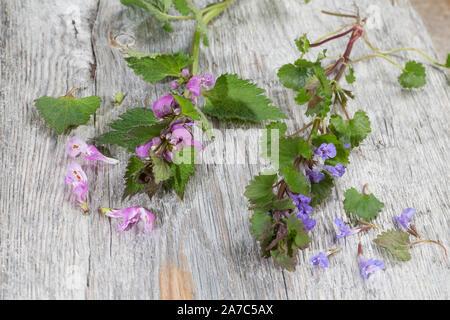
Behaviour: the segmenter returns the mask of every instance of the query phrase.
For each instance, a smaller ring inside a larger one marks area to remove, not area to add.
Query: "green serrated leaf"
[[[195,121],[199,121],[200,119],[196,106],[188,99],[173,93],[172,94],[172,95],[176,101],[177,101],[181,108],[181,113],[189,117]]]
[[[313,207],[317,206],[330,196],[334,185],[334,181],[333,177],[326,172],[324,170],[325,177],[324,179],[317,183],[311,183],[311,200],[310,205]]]
[[[352,188],[347,190],[344,194],[345,197],[344,202],[344,210],[348,213],[353,214],[367,222],[369,222],[377,217],[378,213],[381,212],[382,208],[384,207],[384,203],[380,201],[372,194],[359,194],[355,188]]]
[[[349,74],[345,76],[345,78],[348,84],[354,83],[356,79],[354,75],[354,69],[350,67],[349,68]]]
[[[182,69],[193,62],[193,60],[190,56],[186,55],[181,51],[174,54],[165,54],[154,57],[146,57],[138,58],[134,57],[124,58],[128,62],[128,66],[138,75],[142,75],[143,79],[151,83],[155,83],[169,76],[176,77],[180,77]]]
[[[136,194],[143,192],[144,188],[144,184],[138,184],[136,181],[138,177],[138,172],[145,167],[145,164],[141,161],[139,157],[135,156],[129,157],[129,159],[124,178],[125,178],[125,187],[122,198],[123,200],[128,197],[131,197]]]
[[[153,167],[152,167],[154,178],[155,183],[158,184],[171,178],[172,174],[171,168],[169,166],[164,160],[156,156],[154,152],[150,150],[150,157],[152,161]]]
[[[310,185],[305,175],[296,170],[291,167],[283,167],[279,169],[283,176],[285,181],[288,185],[290,189],[292,192],[305,195],[309,193]]]
[[[344,166],[348,164],[349,149],[344,148],[343,144],[334,134],[316,135],[314,134],[312,137],[312,143],[315,147],[319,147],[322,143],[333,143],[336,148],[336,155],[334,158],[328,159],[325,162],[326,165],[335,165],[339,163],[343,164]]]
[[[292,168],[296,157],[301,156],[309,160],[312,156],[312,148],[302,137],[289,137],[281,136],[278,140],[278,153],[276,153],[277,147],[275,144],[276,141],[272,141],[271,130],[277,129],[276,124],[272,124],[267,127],[268,136],[262,138],[262,156],[271,162],[272,166],[279,168],[285,167]],[[279,132],[280,134],[285,132],[285,124]]]
[[[130,152],[134,152],[136,146],[140,144],[135,141],[130,141],[131,137],[129,132],[138,127],[142,127],[151,126],[157,124],[157,120],[152,111],[142,108],[137,108],[126,111],[127,112],[119,116],[121,118],[114,121],[108,125],[112,130],[96,138],[94,141],[105,144],[115,144],[122,147],[127,148]]]
[[[86,124],[89,120],[91,115],[100,107],[101,100],[98,96],[93,96],[82,98],[76,98],[72,96],[72,91],[65,96],[56,98],[46,96],[35,100],[35,105],[38,110],[49,126],[53,128],[57,134],[60,134],[70,127]]]
[[[364,140],[371,131],[370,121],[368,117],[364,111],[358,110],[354,115],[353,119],[347,120],[349,121],[344,121],[341,116],[336,114],[332,116],[331,115],[329,128],[339,139],[343,143],[351,143],[352,148],[358,147],[360,143]]]
[[[245,121],[258,122],[269,120],[275,120],[287,117],[278,108],[270,105],[271,101],[264,95],[265,91],[257,87],[247,80],[239,79],[237,75],[229,74],[224,74],[218,78],[214,88],[204,93],[206,100],[206,105],[203,110],[204,114],[220,119],[237,119]]]
[[[278,248],[270,250],[270,254],[272,257],[275,263],[281,267],[291,272],[294,268],[296,260],[296,252],[294,251],[295,252],[294,256],[290,256],[290,255],[284,252],[279,252],[281,251]]]
[[[271,201],[273,201],[276,197],[273,192],[272,185],[276,182],[277,178],[276,174],[272,175],[268,175],[260,174],[254,178],[246,188],[244,195],[248,198],[251,203],[257,205],[261,206],[266,204]]]
[[[424,86],[426,83],[426,75],[424,66],[420,63],[415,61],[408,61],[405,66],[405,68],[403,72],[398,78],[399,83],[405,88],[418,88]]]
[[[272,232],[270,236],[272,237],[273,235],[273,229],[269,227],[273,225],[273,220],[269,214],[268,211],[260,209],[255,209],[253,215],[250,219],[251,225],[251,232],[257,241],[262,241],[264,237],[265,237],[267,232]]]
[[[309,78],[315,75],[314,67],[318,64],[303,59],[299,59],[293,64],[289,64],[282,66],[279,70],[277,74],[279,78],[281,83],[286,87],[298,91],[303,89]]]
[[[170,8],[172,4],[172,0],[121,0],[121,4],[128,6],[135,6],[144,9],[150,13],[160,21],[164,23],[168,23],[168,18],[166,14]]]
[[[195,167],[191,164],[186,164],[182,163],[177,165],[177,164],[172,163],[170,166],[172,171],[174,181],[173,186],[175,191],[180,198],[183,199],[185,190],[185,186],[191,175],[193,175],[195,171]]]
[[[175,9],[183,15],[185,16],[189,15],[191,11],[188,7],[186,3],[186,0],[173,0]]]
[[[301,219],[297,218],[295,214],[291,214],[287,220],[287,225],[289,233],[289,237],[294,241],[293,243],[297,249],[304,249],[308,247],[312,240],[304,229],[304,225]]]
[[[306,103],[311,99],[312,95],[310,94],[309,93],[306,88],[301,88],[294,100],[296,101],[298,105],[302,105]]]
[[[389,230],[378,235],[376,239],[373,240],[377,245],[388,250],[391,254],[399,260],[403,261],[407,261],[411,259],[411,256],[408,250],[408,247],[410,235],[408,233],[401,230]]]
[[[140,126],[132,128],[125,136],[127,138],[127,142],[128,149],[132,149],[134,150],[137,146],[146,144],[149,140],[155,137],[159,136],[160,132],[167,126],[167,123],[157,123],[150,126]]]

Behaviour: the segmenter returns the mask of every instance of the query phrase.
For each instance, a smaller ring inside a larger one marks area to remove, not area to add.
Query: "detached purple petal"
[[[321,172],[320,172],[316,169],[309,169],[307,166],[305,169],[305,173],[308,181],[310,181],[314,183],[317,183],[321,181],[325,178],[325,174]]]
[[[416,213],[415,209],[411,208],[407,208],[401,213],[400,217],[396,216],[394,216],[394,218],[405,230],[409,229],[409,224],[411,220],[415,214]]]
[[[364,259],[360,257],[360,261],[361,275],[366,279],[368,279],[369,275],[374,272],[378,270],[382,270],[386,268],[385,267],[384,263],[380,260],[375,260],[371,258],[368,260],[364,260]]]
[[[100,208],[101,212],[110,217],[117,218],[122,218],[123,222],[119,226],[119,231],[124,231],[128,230],[140,220],[144,222],[146,231],[152,230],[153,226],[154,218],[155,220],[154,214],[141,207],[135,206],[119,210],[112,210],[108,208]]]
[[[316,256],[310,259],[313,265],[318,266],[322,268],[324,268],[328,267],[328,259],[326,255],[322,252],[318,252],[320,253]]]
[[[353,235],[359,232],[359,230],[357,229],[351,229],[345,225],[343,221],[340,219],[335,217],[334,222],[337,225],[338,229],[341,233],[336,235],[336,239],[338,239],[349,236]]]
[[[320,157],[325,160],[327,159],[334,158],[336,155],[337,154],[335,145],[332,143],[324,143],[314,150],[314,153],[318,155]]]

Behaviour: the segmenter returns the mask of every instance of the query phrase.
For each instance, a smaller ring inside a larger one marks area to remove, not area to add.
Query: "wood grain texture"
[[[243,192],[250,179],[262,169],[262,164],[218,165],[198,165],[195,176],[188,185],[184,201],[180,201],[174,194],[160,194],[151,200],[142,195],[124,203],[120,201],[123,185],[122,177],[128,155],[121,149],[111,149],[121,163],[115,166],[88,167],[91,215],[85,218],[73,204],[62,178],[69,163],[64,151],[64,142],[71,135],[91,138],[106,131],[106,124],[131,107],[148,106],[167,91],[167,82],[150,86],[128,69],[117,46],[128,45],[149,53],[166,53],[190,48],[193,22],[177,22],[173,35],[161,30],[155,20],[141,11],[124,7],[116,0],[2,0],[0,4],[0,141],[1,149],[0,162],[2,185],[0,189],[0,299],[156,299],[160,298],[233,299],[449,299],[449,266],[438,247],[425,244],[412,249],[413,259],[406,263],[397,263],[372,243],[376,231],[367,232],[361,238],[366,256],[384,259],[388,268],[365,281],[360,275],[356,257],[357,237],[334,243],[334,217],[346,217],[342,207],[343,193],[348,187],[369,184],[369,190],[386,204],[377,222],[385,229],[392,227],[392,217],[409,205],[418,211],[415,220],[424,237],[438,239],[449,246],[448,86],[442,70],[429,67],[426,87],[418,90],[402,90],[396,82],[398,71],[382,60],[368,60],[356,66],[355,100],[350,103],[350,113],[362,107],[372,120],[372,132],[364,143],[352,153],[348,173],[338,182],[331,198],[317,210],[318,227],[311,232],[314,239],[310,248],[301,252],[296,272],[285,272],[258,256],[258,246],[250,235],[247,205]],[[299,129],[306,120],[293,101],[294,93],[282,87],[276,76],[277,68],[298,57],[293,39],[306,32],[313,39],[339,27],[345,20],[322,15],[314,7],[337,11],[352,7],[353,1],[316,0],[307,6],[296,0],[239,0],[212,23],[210,45],[201,52],[200,71],[218,74],[229,72],[256,81],[294,122],[288,122],[289,130]],[[382,0],[373,5],[371,0],[358,1],[363,12],[378,17],[368,31],[370,40],[382,50],[407,45],[435,54],[434,48],[419,17],[407,2]],[[44,95],[56,96],[64,94],[73,87],[78,87],[80,96],[96,94],[104,101],[94,121],[58,138],[46,126],[33,105],[33,100]],[[136,228],[123,234],[117,231],[118,221],[96,214],[97,206],[123,207],[129,205],[144,205],[157,214],[156,231],[146,234]],[[333,257],[327,270],[319,271],[310,267],[309,258],[317,253],[338,246],[343,250]],[[220,133],[230,128],[247,130],[256,126],[214,122],[214,126]],[[112,96],[122,91],[128,94],[121,106],[113,107]],[[355,46],[353,57],[360,57],[368,52],[361,42]],[[339,53],[337,43],[328,47],[330,56]],[[256,142],[245,144],[248,155],[255,150]],[[399,53],[398,57],[421,59],[412,53]],[[217,141],[207,147],[213,150]]]

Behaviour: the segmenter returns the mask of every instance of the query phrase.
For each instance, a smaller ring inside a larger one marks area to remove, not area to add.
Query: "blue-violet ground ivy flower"
[[[337,154],[335,145],[332,143],[324,143],[319,146],[319,147],[314,149],[314,153],[320,157],[325,160],[327,159],[334,158],[336,155]]]
[[[366,260],[361,257],[359,258],[360,262],[361,274],[365,279],[368,279],[369,275],[374,272],[378,270],[382,270],[385,269],[385,265],[384,265],[383,261],[370,258],[371,259]]]
[[[411,220],[415,214],[416,213],[415,209],[411,208],[405,208],[407,209],[403,210],[400,216],[394,216],[394,218],[404,229],[408,230],[409,228],[409,224]]]
[[[305,173],[308,181],[312,182],[313,183],[317,183],[321,181],[325,178],[325,174],[321,172],[320,172],[316,169],[311,169],[307,167],[305,169]]]
[[[327,268],[328,266],[328,259],[327,255],[322,252],[319,252],[319,254],[310,259],[313,265],[318,266],[322,268]]]
[[[336,239],[338,239],[356,234],[361,230],[357,229],[351,229],[347,226],[344,223],[341,219],[335,217],[334,222],[337,226],[340,232],[341,233],[336,235]]]
[[[305,231],[309,231],[313,229],[314,228],[316,224],[316,220],[309,217],[309,216],[313,211],[312,207],[308,204],[311,202],[311,198],[308,197],[302,194],[297,195],[293,194],[290,194],[290,196],[298,210],[298,213],[295,215],[300,219],[301,219],[305,227]]]
[[[337,163],[335,166],[327,165],[322,165],[323,169],[327,170],[331,175],[338,178],[343,176],[345,173],[345,165],[344,167],[341,163]]]

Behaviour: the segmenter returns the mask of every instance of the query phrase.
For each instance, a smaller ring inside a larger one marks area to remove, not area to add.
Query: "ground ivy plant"
[[[256,176],[246,188],[245,195],[248,199],[253,214],[250,220],[252,234],[259,243],[261,256],[272,259],[281,267],[290,270],[295,268],[297,251],[307,248],[312,240],[309,232],[315,227],[316,221],[312,216],[314,212],[331,194],[335,180],[343,176],[349,164],[349,155],[352,150],[360,145],[371,131],[371,123],[365,111],[359,109],[351,117],[346,107],[349,100],[355,97],[340,81],[345,74],[346,83],[353,83],[356,79],[353,67],[356,63],[371,58],[383,58],[401,70],[398,81],[403,88],[417,88],[426,84],[425,68],[420,62],[408,61],[404,68],[387,56],[401,50],[416,51],[434,64],[441,67],[449,67],[449,57],[445,65],[439,63],[418,49],[412,48],[403,48],[386,51],[379,50],[372,45],[364,28],[365,20],[360,18],[358,10],[352,15],[321,11],[325,14],[355,19],[353,23],[349,23],[335,31],[331,32],[314,42],[310,42],[306,34],[295,40],[300,56],[297,60],[280,68],[278,74],[280,82],[287,88],[294,90],[296,94],[295,101],[297,105],[304,106],[305,115],[312,120],[298,131],[288,134],[286,123],[278,121],[269,123],[261,140],[262,150],[261,156],[270,162],[273,168]],[[336,217],[335,222],[340,233],[336,238],[347,237],[368,229],[379,227],[372,223],[385,205],[372,194],[366,194],[366,184],[360,194],[354,187],[344,192],[343,208],[354,223],[359,224],[359,228],[350,228],[341,220]],[[402,260],[409,260],[408,248],[417,243],[432,242],[442,245],[437,241],[423,240],[410,227],[408,233],[403,231],[388,231],[383,233],[374,241],[379,246],[385,248]],[[343,53],[335,57],[327,56],[327,49],[322,50],[312,61],[304,57],[313,48],[322,46],[330,41],[349,35],[349,39]],[[384,269],[384,264],[379,260],[362,258],[362,248],[358,248],[362,276],[366,279],[373,270]],[[361,38],[374,53],[360,58],[352,59],[351,54],[354,45]],[[324,267],[328,266],[328,256],[338,252],[339,248],[321,253],[311,259],[312,264]],[[409,233],[415,235],[419,240],[413,243],[409,243]],[[329,59],[336,59],[331,64],[324,63]]]

